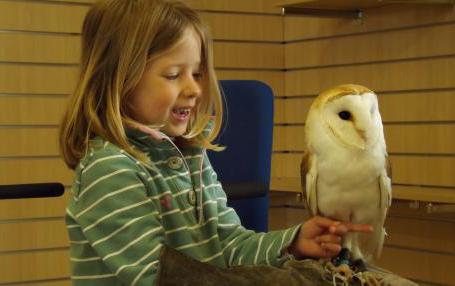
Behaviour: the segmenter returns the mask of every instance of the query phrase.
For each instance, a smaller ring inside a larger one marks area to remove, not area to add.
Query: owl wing
[[[384,227],[384,223],[387,215],[388,210],[391,205],[392,199],[392,183],[391,179],[392,175],[390,162],[386,156],[386,162],[384,170],[379,178],[380,200],[381,217],[379,223],[381,224],[379,225],[378,242],[377,247],[375,253],[375,255],[378,259],[382,251],[385,235],[386,237],[386,232]]]
[[[391,205],[392,199],[392,174],[391,165],[389,160],[386,156],[386,161],[384,171],[381,175],[379,179],[381,200],[381,209],[385,210],[385,213]]]
[[[307,150],[304,153],[301,163],[301,184],[303,196],[306,206],[311,216],[314,216],[318,214],[317,189],[317,180],[316,155]]]

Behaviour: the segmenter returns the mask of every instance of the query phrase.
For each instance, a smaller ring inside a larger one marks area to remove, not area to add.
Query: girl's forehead
[[[201,40],[198,34],[192,29],[189,30],[187,29],[179,41],[174,45],[168,49],[161,53],[156,56],[151,62],[152,63],[163,65],[195,65],[200,64],[201,60]]]

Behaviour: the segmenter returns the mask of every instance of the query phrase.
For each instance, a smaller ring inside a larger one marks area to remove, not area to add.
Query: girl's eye
[[[167,74],[169,75],[165,75],[164,77],[169,80],[176,80],[179,76],[179,74]]]

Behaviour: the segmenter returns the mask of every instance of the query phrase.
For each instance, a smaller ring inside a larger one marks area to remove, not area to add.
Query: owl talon
[[[367,271],[367,267],[365,263],[362,259],[357,259],[351,263],[351,266],[355,272],[363,272]]]
[[[350,253],[349,249],[345,248],[342,248],[342,249],[338,255],[338,256],[332,259],[332,263],[336,266],[339,266],[345,264],[349,265],[350,263]]]

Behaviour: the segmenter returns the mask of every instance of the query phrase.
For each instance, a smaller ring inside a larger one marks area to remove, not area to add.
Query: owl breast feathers
[[[382,122],[378,107],[377,95],[368,88],[350,83],[332,88],[321,93],[312,104],[305,123],[305,150],[301,166],[302,186],[307,207],[312,215],[320,215],[343,221],[370,224],[374,227],[374,232],[370,234],[349,233],[343,238],[342,246],[350,250],[354,258],[369,260],[380,255],[385,235],[384,224],[387,212],[391,202],[391,182]]]

